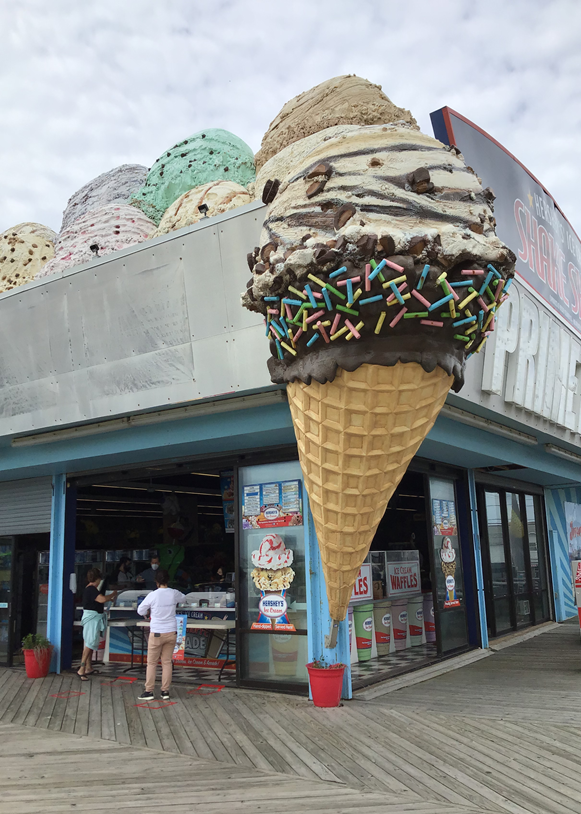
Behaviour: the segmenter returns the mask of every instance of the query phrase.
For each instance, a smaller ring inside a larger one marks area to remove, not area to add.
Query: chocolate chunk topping
[[[314,182],[308,187],[306,191],[306,196],[308,200],[312,198],[324,190],[326,184],[326,180],[318,182]]]
[[[473,232],[479,234],[483,234],[484,232],[484,228],[482,223],[471,223],[473,224],[469,224],[469,229]]]
[[[374,253],[377,241],[377,235],[363,235],[357,242],[357,247],[362,253],[365,257],[370,256]]]
[[[337,239],[335,247],[338,251],[342,251],[347,246],[348,242],[347,238],[343,235],[342,235]]]
[[[334,215],[334,229],[337,231],[341,229],[350,219],[356,213],[356,209],[354,205],[350,203],[341,206]]]
[[[255,259],[253,253],[251,253],[251,252],[247,254],[247,261],[250,271],[253,271],[255,263]]]
[[[421,194],[432,191],[434,187],[430,180],[430,174],[428,170],[422,167],[416,170],[408,176],[408,180],[414,192]]]
[[[419,256],[426,247],[426,241],[420,237],[414,237],[410,242],[408,249],[409,253],[414,256]]]
[[[257,263],[254,267],[254,273],[257,274],[261,274],[265,272],[266,270],[266,266],[262,263]]]
[[[275,198],[277,193],[280,186],[280,181],[277,179],[271,180],[270,178],[265,184],[262,195],[262,200],[264,204],[270,204]]]
[[[326,162],[321,162],[304,177],[308,180],[313,179],[321,175],[325,175],[328,180],[332,174],[332,167]]]
[[[270,256],[272,252],[276,251],[277,246],[274,242],[270,242],[265,245],[262,249],[260,254],[262,261],[268,261]]]
[[[392,237],[388,235],[382,236],[379,240],[380,244],[387,255],[393,255],[395,251],[395,243]]]
[[[334,262],[337,258],[337,253],[332,250],[319,249],[314,253],[314,257],[317,264],[322,265],[330,262]]]

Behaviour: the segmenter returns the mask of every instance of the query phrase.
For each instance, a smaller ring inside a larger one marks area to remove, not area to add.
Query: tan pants
[[[153,633],[150,633],[148,641],[147,666],[145,690],[153,693],[155,684],[157,667],[158,662],[161,657],[162,671],[162,676],[161,691],[169,691],[172,677],[172,655],[176,643],[177,633],[173,632],[171,633],[162,633],[157,636]]]

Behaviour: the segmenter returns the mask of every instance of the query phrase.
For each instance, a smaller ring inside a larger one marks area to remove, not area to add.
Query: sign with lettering
[[[581,505],[570,502],[564,502],[564,508],[566,523],[566,532],[568,543],[570,561],[581,560]]]
[[[403,597],[420,593],[421,587],[420,570],[418,561],[410,561],[408,562],[387,562],[386,566],[387,576],[387,594],[388,598]]]
[[[372,592],[373,588],[372,577],[372,568],[371,564],[364,563],[361,567],[353,588],[351,601],[371,600],[373,595]]]
[[[581,343],[573,333],[519,285],[515,283],[511,290],[511,296],[499,312],[495,331],[487,344],[482,377],[482,390],[503,397],[504,401],[521,407],[574,432],[581,431],[581,410],[578,368],[581,364]]]
[[[460,149],[468,165],[472,166],[482,180],[483,187],[492,189],[495,196],[494,209],[497,235],[516,253],[516,278],[539,299],[558,315],[581,337],[581,242],[554,199],[540,183],[521,163],[490,136],[467,119],[446,107],[431,114],[435,137]]]

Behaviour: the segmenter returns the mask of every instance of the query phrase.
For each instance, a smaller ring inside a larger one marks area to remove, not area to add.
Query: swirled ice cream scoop
[[[282,538],[277,534],[268,534],[262,541],[258,550],[253,551],[251,556],[252,562],[257,568],[277,570],[282,568],[289,567],[293,561],[293,551],[286,548]]]
[[[366,126],[338,125],[296,141],[269,160],[261,171],[257,185],[264,183],[264,200],[269,202],[259,246],[247,256],[252,273],[242,304],[264,315],[272,354],[269,364],[272,381],[333,381],[338,367],[351,372],[363,364],[395,365],[398,361],[419,363],[428,373],[438,365],[454,378],[454,389],[462,387],[465,356],[479,350],[494,326],[495,314],[507,293],[516,258],[495,234],[491,189],[483,190],[479,179],[457,151],[405,124]]]

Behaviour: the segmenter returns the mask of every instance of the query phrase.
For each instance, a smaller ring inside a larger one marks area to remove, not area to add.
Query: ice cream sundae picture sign
[[[446,597],[444,601],[444,608],[459,607],[460,603],[456,594],[456,583],[455,579],[456,563],[456,553],[452,545],[452,541],[449,537],[445,537],[440,552],[441,568],[445,578]]]
[[[242,521],[243,529],[280,527],[285,526],[298,526],[303,524],[301,480],[290,480],[289,481],[275,482],[245,486],[243,492]]]
[[[290,622],[287,615],[288,604],[285,595],[295,576],[294,570],[290,567],[293,561],[293,551],[286,548],[283,539],[277,534],[270,534],[263,538],[258,550],[253,551],[251,557],[254,568],[251,575],[255,585],[260,591],[261,595],[259,602],[259,616],[257,621],[252,624],[251,629],[258,630],[295,631],[295,627]]]

